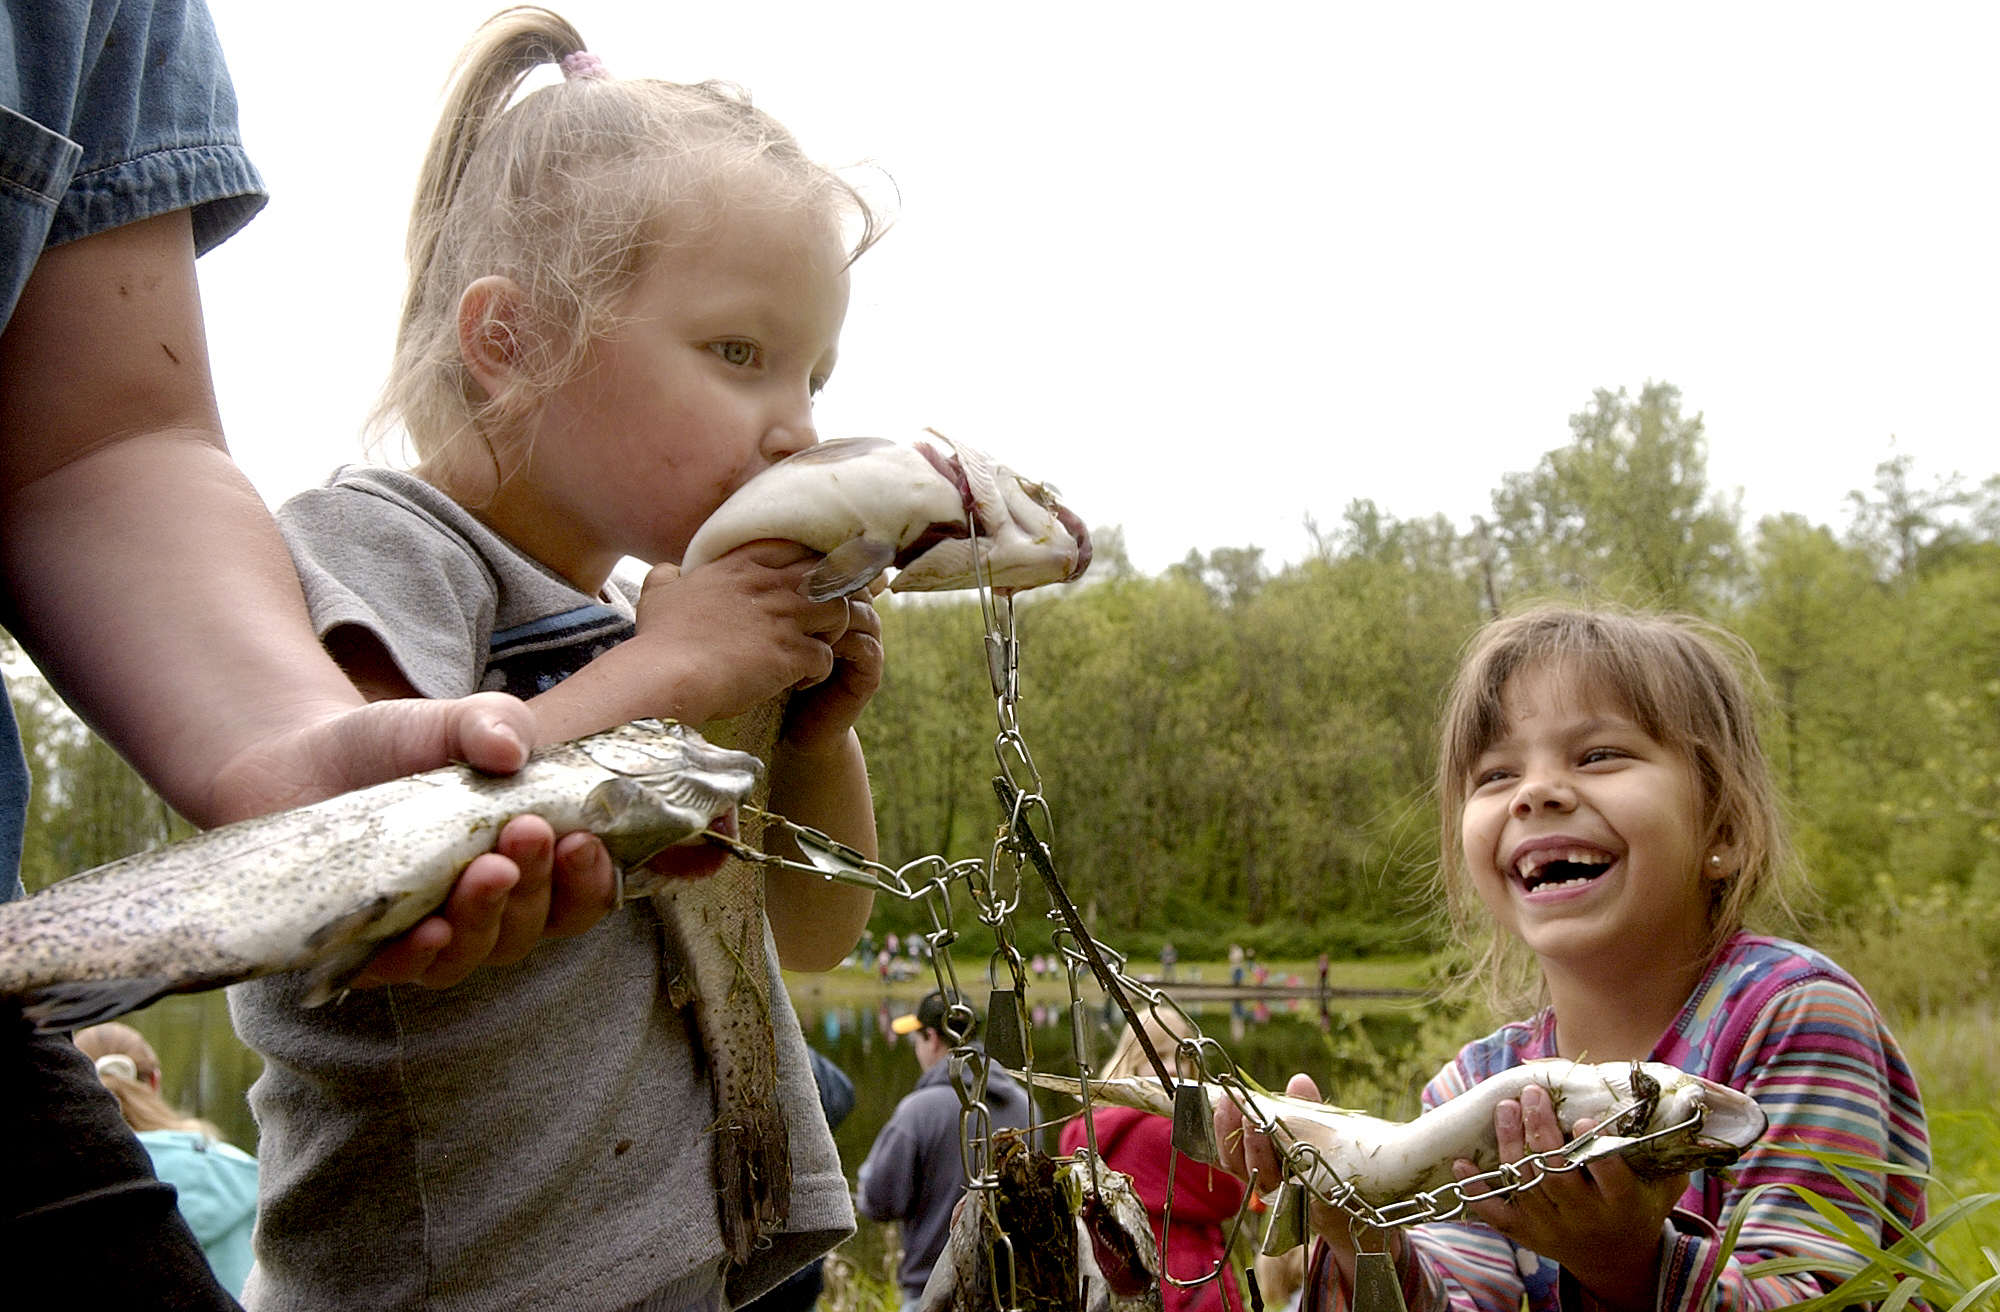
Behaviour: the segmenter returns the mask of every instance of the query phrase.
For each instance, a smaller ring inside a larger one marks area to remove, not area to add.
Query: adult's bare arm
[[[0,341],[0,617],[79,713],[191,820],[208,826],[295,805],[456,758],[499,772],[519,767],[535,737],[533,712],[513,699],[490,695],[457,701],[366,703],[317,645],[288,554],[265,506],[227,454],[210,382],[189,219],[184,211],[108,231],[44,252]],[[454,897],[449,936],[438,922],[419,927],[417,950],[390,959],[388,976],[442,984],[472,968],[463,951],[497,935],[520,874],[529,874],[527,896],[546,900],[555,844],[546,826],[527,825],[509,838],[522,862],[489,854],[466,872],[480,898]],[[565,899],[609,905],[609,864],[592,842],[569,873],[602,888],[557,889],[566,928],[577,920]],[[300,362],[301,380],[321,362]]]

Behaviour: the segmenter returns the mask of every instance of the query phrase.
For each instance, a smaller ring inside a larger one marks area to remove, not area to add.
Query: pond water
[[[855,1108],[834,1133],[850,1179],[898,1101],[913,1089],[920,1072],[908,1040],[890,1030],[892,1019],[914,1009],[926,986],[922,982],[878,987],[850,975],[794,978],[791,991],[809,1042],[847,1072],[856,1086]],[[1341,998],[1323,1012],[1317,998],[1191,1003],[1187,1008],[1254,1081],[1278,1089],[1292,1072],[1306,1070],[1324,1079],[1358,1046],[1377,1053],[1405,1046],[1421,1022],[1422,1009],[1408,1002]],[[244,1097],[261,1063],[234,1035],[221,992],[168,998],[128,1020],[145,1033],[162,1057],[162,1091],[171,1103],[216,1123],[228,1140],[254,1153],[257,1135]],[[1053,984],[1028,992],[1036,1059],[1050,1068],[1071,1046],[1065,993]],[[865,1223],[850,1252],[861,1269],[879,1271],[895,1245],[892,1231]],[[1086,1024],[1094,1045],[1093,1064],[1107,1055],[1121,1024],[1101,1006],[1092,1006]]]

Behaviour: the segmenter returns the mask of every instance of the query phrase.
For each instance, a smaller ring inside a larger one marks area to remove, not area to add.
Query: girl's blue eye
[[[732,340],[712,343],[709,348],[727,363],[741,368],[756,364],[762,355],[754,342]]]

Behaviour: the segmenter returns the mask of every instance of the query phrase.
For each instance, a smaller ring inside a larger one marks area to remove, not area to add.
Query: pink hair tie
[[[567,81],[598,79],[607,79],[611,76],[602,61],[594,54],[584,51],[577,51],[563,57],[560,64]]]

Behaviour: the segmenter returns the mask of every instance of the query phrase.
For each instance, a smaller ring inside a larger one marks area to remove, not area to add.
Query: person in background
[[[0,619],[68,703],[182,814],[202,826],[251,817],[459,759],[498,773],[519,768],[536,736],[535,715],[515,699],[493,695],[420,705],[368,706],[316,644],[290,560],[266,507],[228,456],[211,387],[194,260],[244,225],[264,203],[262,183],[239,144],[233,94],[206,8],[197,0],[109,3],[8,0],[0,30],[0,221]],[[14,1000],[0,1001],[0,1119],[15,1132],[0,1183],[0,1248],[19,1296],[41,1272],[59,1273],[66,1302],[83,1274],[94,1297],[132,1307],[234,1307],[89,1062],[61,1035],[35,1035]],[[356,984],[458,982],[483,963],[518,959],[544,937],[581,932],[610,908],[615,878],[601,844],[586,834],[559,840],[541,819],[521,816],[463,873],[445,909],[378,953]],[[19,859],[29,781],[13,719],[0,700],[0,902],[20,896]]]
[[[876,1221],[897,1221],[901,1227],[903,1254],[898,1270],[903,1312],[913,1311],[948,1238],[951,1214],[967,1183],[961,1147],[961,1102],[950,1080],[949,1055],[955,1046],[971,1043],[979,1018],[969,1007],[954,1012],[940,991],[926,993],[916,1010],[892,1021],[893,1033],[909,1037],[921,1072],[915,1090],[900,1101],[858,1171],[858,1206],[862,1214]],[[986,1100],[993,1130],[1027,1128],[1031,1108],[1025,1091],[996,1065],[989,1068]]]
[[[251,1240],[256,1213],[257,1167],[255,1159],[224,1141],[215,1125],[174,1108],[161,1094],[161,1068],[156,1052],[142,1034],[128,1025],[112,1022],[77,1031],[72,1037],[79,1050],[93,1061],[99,1079],[118,1101],[121,1112],[148,1153],[158,1177],[176,1188],[178,1209],[191,1227],[219,1282],[233,1295],[239,1295],[254,1259]]]
[[[1160,1244],[1167,1275],[1188,1282],[1208,1276],[1220,1261],[1226,1266],[1228,1229],[1243,1203],[1244,1185],[1231,1174],[1174,1152],[1171,1118],[1122,1107],[1096,1106],[1088,1126],[1081,1115],[1064,1125],[1059,1143],[1065,1155],[1090,1146],[1093,1127],[1097,1154],[1113,1169],[1132,1176],[1134,1190],[1147,1207],[1156,1243]],[[1218,1279],[1190,1290],[1162,1281],[1163,1312],[1242,1312],[1241,1295],[1232,1272],[1225,1269]],[[1177,1077],[1183,1073],[1176,1049],[1189,1032],[1186,1022],[1170,1010],[1141,1015],[1148,1039]],[[1134,1030],[1128,1024],[1112,1054],[1098,1074],[1098,1079],[1157,1078]],[[1169,1163],[1174,1173],[1171,1241],[1165,1228]]]

